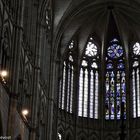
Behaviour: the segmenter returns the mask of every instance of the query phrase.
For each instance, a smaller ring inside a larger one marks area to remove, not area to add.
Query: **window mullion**
[[[88,70],[86,67],[85,71],[85,75],[84,79],[85,77],[84,82],[85,82],[84,85],[84,103],[83,101],[84,107],[84,117],[88,117],[87,116],[88,111],[87,113],[88,109],[87,111],[88,107],[87,109],[88,105]]]
[[[93,118],[94,117],[93,113],[94,109],[94,102],[93,95],[94,97],[94,92],[93,81],[94,83],[93,74],[93,69],[91,69],[91,70],[90,74],[91,72],[90,77],[91,75],[90,82],[90,99],[89,97],[90,101],[90,118]]]
[[[62,105],[61,107],[62,103],[62,80],[60,78],[59,83],[59,108],[62,108]]]
[[[136,115],[138,118],[138,99],[137,86],[137,72],[136,74],[137,70],[136,68],[135,71],[135,90],[136,96],[135,94],[136,98]]]
[[[121,71],[117,71],[119,72],[119,82],[118,80],[119,84],[119,102],[118,106],[119,114],[118,113],[119,117],[118,119],[122,118],[121,117]]]
[[[69,78],[69,103],[68,107],[69,105],[68,110],[70,113],[71,101],[71,95],[72,97],[71,93],[72,95],[71,90],[72,77],[72,66],[70,64],[70,66],[69,73],[70,71]]]
[[[66,79],[67,82],[66,83],[67,87],[66,85],[67,89],[66,87],[66,94],[65,92],[66,96],[66,110],[69,111],[69,104],[70,90],[70,65],[68,61],[67,66],[67,75],[66,73],[67,77],[67,81]]]
[[[65,101],[64,103],[65,99],[65,93],[66,79],[66,67],[64,62],[63,73],[63,80],[62,84],[63,82],[62,91],[62,105],[61,103],[62,109],[64,109],[64,107]]]
[[[98,85],[99,87],[98,82],[98,73],[99,72],[95,71],[95,96],[94,94],[95,107],[94,106],[95,110],[95,114],[94,112],[95,115],[95,118],[99,117],[98,116]]]
[[[88,80],[88,88],[87,86],[88,91],[88,95],[86,96],[88,96],[87,103],[87,116],[90,117],[90,99],[91,91],[90,90],[91,86],[90,86],[91,72],[90,67],[88,67],[88,78],[87,76]]]
[[[133,68],[132,75],[132,85],[133,89],[132,87],[133,99],[133,117],[135,118],[137,116],[136,113],[137,110],[136,109],[137,104],[136,103],[136,96],[135,83],[135,70]]]
[[[138,68],[139,72],[139,76],[138,74],[139,80],[139,85],[138,83],[139,87],[139,101],[140,99],[140,68]],[[140,105],[139,107],[139,118],[140,116]],[[140,63],[139,62],[139,64],[140,64]]]
[[[95,119],[95,105],[96,103],[95,98],[95,94],[96,90],[95,92],[96,88],[96,71],[93,71],[93,80],[94,78],[93,83],[93,90],[94,88],[93,93],[93,102],[94,100],[93,109],[93,113]]]
[[[82,102],[82,116],[84,116],[84,99],[85,89],[84,91],[85,85],[85,69],[83,69],[83,93],[82,91],[83,94],[82,99],[83,97]]]
[[[111,101],[110,100],[111,98],[110,93],[109,94],[109,119],[111,119],[111,105],[110,107]],[[109,73],[109,93],[110,91],[111,93],[111,73]]]
[[[72,65],[71,74],[71,83],[70,81],[71,85],[70,90],[71,88],[70,97],[70,113],[72,113],[73,101],[73,67]]]
[[[140,89],[139,91],[140,86],[139,83],[140,85],[139,78],[139,69],[137,67],[137,91],[138,103],[138,117],[140,117]]]
[[[81,68],[80,70],[80,74],[79,81],[80,79],[79,84],[79,98],[78,105],[79,103],[78,109],[79,107],[78,111],[78,115],[81,116],[82,116],[83,108],[83,80],[84,82],[83,75],[83,68]]]

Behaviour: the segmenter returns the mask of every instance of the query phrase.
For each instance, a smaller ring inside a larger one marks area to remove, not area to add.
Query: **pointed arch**
[[[123,111],[125,119],[126,117],[126,88],[125,71],[124,55],[124,51],[121,45],[119,40],[116,38],[115,38],[109,42],[109,47],[107,48],[106,61],[106,67],[105,84],[106,89],[105,98],[105,117],[107,120],[110,119],[120,119],[121,117],[121,111]],[[123,103],[123,107],[122,105]]]
[[[112,11],[110,11],[107,36],[105,52],[105,84],[104,82],[105,88],[105,119],[108,120],[121,119],[121,117],[126,118],[126,82],[125,63],[125,51],[123,46],[122,45],[121,39],[115,19]]]
[[[60,108],[67,111],[67,112],[72,113],[73,111],[73,92],[74,94],[73,90],[74,86],[73,88],[74,82],[74,71],[75,65],[74,65],[76,60],[75,59],[74,53],[75,49],[75,44],[74,40],[71,40],[65,53],[63,63],[62,73],[62,77],[60,78],[59,85],[59,108]]]
[[[79,89],[78,106],[78,116],[84,117],[95,118],[93,119],[98,119],[98,100],[99,82],[99,50],[96,44],[95,43],[95,39],[94,41],[93,37],[89,37],[86,46],[85,51],[84,51],[80,67],[79,84]]]
[[[140,65],[140,44],[139,42],[135,42],[132,47],[131,52],[131,70],[132,68],[131,75],[132,82],[131,80],[132,85],[131,83],[132,88],[133,106],[133,118],[135,118],[140,117],[140,67],[139,69]]]

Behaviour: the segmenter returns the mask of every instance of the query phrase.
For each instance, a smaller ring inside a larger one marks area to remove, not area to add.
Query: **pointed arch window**
[[[73,101],[73,88],[74,72],[74,60],[73,53],[74,45],[74,41],[71,41],[69,45],[68,51],[66,52],[66,56],[63,63],[63,67],[62,76],[59,83],[59,108],[63,109],[70,113],[72,113]]]
[[[126,88],[125,71],[124,55],[124,51],[123,48],[120,44],[119,40],[115,38],[109,42],[109,47],[107,48],[106,63],[106,67],[105,84],[105,89],[106,87],[105,94],[105,119],[110,120],[116,119],[120,119],[121,117],[121,113],[122,105],[123,103],[124,113],[124,118],[126,118]]]
[[[133,101],[133,118],[140,117],[140,71],[139,73],[140,69],[139,67],[140,61],[140,43],[138,42],[136,42],[133,46],[132,61],[133,59],[132,64],[132,85]]]
[[[99,81],[99,72],[98,68],[99,58],[99,51],[97,47],[94,42],[93,37],[89,38],[88,43],[87,43],[83,58],[82,59],[80,68],[79,83],[79,89],[78,106],[78,116],[85,117],[87,117],[97,119],[98,117],[98,99]]]

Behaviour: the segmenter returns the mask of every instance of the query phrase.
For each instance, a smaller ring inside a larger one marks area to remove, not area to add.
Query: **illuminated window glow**
[[[140,57],[140,45],[137,41],[133,46],[132,61],[133,59],[132,70],[133,68],[132,75],[132,84],[133,100],[133,118],[135,118],[140,117],[140,72],[139,72],[140,70],[139,65],[140,59],[139,55]]]
[[[97,46],[91,41],[94,39],[90,38],[89,43],[88,41],[86,49],[85,54],[90,57],[97,55]]]
[[[73,52],[72,50],[74,46],[74,42],[72,41],[69,45],[67,54],[65,59],[63,63],[63,66],[62,77],[59,82],[59,108],[63,109],[61,110],[65,110],[70,113],[74,112],[73,111],[72,109],[73,107],[73,83],[74,77],[73,79],[74,75],[74,69],[73,62],[74,64]]]
[[[93,119],[98,119],[98,96],[99,84],[98,77],[99,79],[98,70],[98,65],[97,61],[99,57],[98,56],[97,51],[97,47],[93,42],[93,38],[90,38],[88,43],[87,44],[85,51],[85,53],[82,60],[81,64],[79,80],[79,90],[78,107],[78,116],[84,117],[95,118]]]
[[[118,40],[117,39],[113,39],[110,43],[110,45],[107,50],[108,52],[108,56],[112,58],[118,58],[122,56],[123,54],[123,50],[121,46],[121,45],[118,44]]]
[[[133,47],[133,53],[136,55],[140,55],[140,43],[136,42]]]
[[[107,50],[108,57],[107,55],[106,60],[106,80],[105,85],[106,89],[105,102],[105,119],[108,120],[120,119],[121,117],[121,104],[124,103],[124,118],[126,118],[126,89],[125,72],[125,68],[123,56],[123,48],[119,45],[119,41],[117,39],[113,39],[110,43],[111,44]]]

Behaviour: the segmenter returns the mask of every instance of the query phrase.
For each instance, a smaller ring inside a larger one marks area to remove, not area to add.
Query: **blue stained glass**
[[[124,79],[125,75],[125,72],[123,70],[122,74],[122,78],[123,76],[122,80],[125,81],[125,77]]]
[[[108,57],[106,57],[106,63],[107,61],[106,68],[107,71],[106,76],[106,90],[105,107],[106,107],[105,110],[106,116],[104,117],[108,120],[109,119],[115,119],[115,117],[118,119],[122,118],[121,117],[121,103],[124,102],[125,108],[126,108],[126,89],[125,70],[124,72],[125,67],[123,54],[124,52],[122,46],[119,45],[119,41],[117,39],[113,39],[110,43],[110,45],[107,50],[107,53]],[[124,111],[124,116],[126,119],[126,109]],[[115,60],[115,64],[114,62]],[[115,59],[116,58],[118,59]]]
[[[113,77],[114,77],[114,72],[112,71],[110,76]]]
[[[119,66],[116,68],[120,69],[124,69],[124,65],[125,64],[121,63],[117,65]]]
[[[120,94],[120,84],[121,86],[120,82],[120,78],[121,74],[120,76],[120,71],[117,71],[117,79],[116,83],[117,81],[116,87],[117,85],[116,98],[117,106],[116,107],[117,119],[120,119],[120,109],[121,109],[120,105],[121,101]]]
[[[106,119],[111,119],[111,120],[115,119],[115,115],[117,119],[120,119],[121,113],[121,101],[125,101],[126,99],[125,94],[124,96],[122,92],[125,91],[125,73],[123,72],[117,71],[117,75],[115,77],[114,71],[111,71],[106,73],[106,97],[105,104],[106,110],[105,108],[106,114]],[[115,101],[116,103],[116,108],[115,105]],[[121,98],[122,96],[122,100]]]
[[[108,47],[108,56],[112,58],[118,58],[122,56],[123,54],[123,50],[121,46],[115,42],[113,42],[113,44]]]
[[[108,63],[107,65],[107,69],[113,69],[113,67],[112,63]]]

